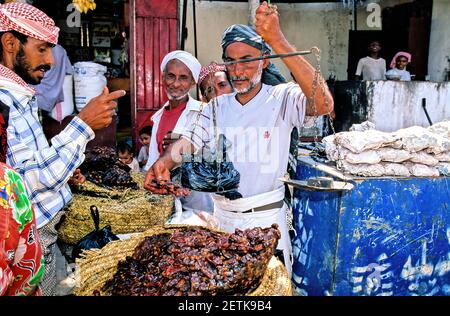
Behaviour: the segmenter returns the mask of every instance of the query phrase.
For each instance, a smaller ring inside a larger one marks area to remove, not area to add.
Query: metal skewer
[[[248,62],[260,60],[278,58],[282,58],[300,55],[305,55],[312,54],[312,50],[307,50],[309,51],[300,51],[282,54],[278,54],[268,55],[251,58],[242,59],[238,60],[232,61],[223,62],[224,65],[232,65],[234,64]]]

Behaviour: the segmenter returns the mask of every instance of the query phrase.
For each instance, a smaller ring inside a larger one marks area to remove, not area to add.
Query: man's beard
[[[167,96],[170,101],[178,101],[182,100],[187,96],[189,92],[186,92],[184,95],[176,97],[171,96],[168,92],[166,92]]]
[[[42,64],[37,67],[33,70],[30,64],[26,58],[25,54],[23,49],[21,45],[17,54],[17,55],[13,64],[14,72],[26,82],[26,83],[35,85],[40,83],[41,79],[31,77],[30,73],[41,69],[45,71],[47,71],[51,68],[50,65]]]
[[[249,92],[257,86],[261,81],[262,73],[263,69],[262,65],[263,63],[264,62],[260,61],[257,72],[255,73],[253,77],[249,80],[250,84],[248,87],[244,88],[239,88],[234,85],[234,80],[248,80],[247,76],[242,78],[240,77],[231,77],[231,82],[234,89],[237,93],[238,94],[245,94]]]

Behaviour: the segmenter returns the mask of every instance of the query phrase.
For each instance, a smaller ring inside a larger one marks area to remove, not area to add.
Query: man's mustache
[[[240,81],[249,80],[249,78],[247,77],[240,77],[236,76],[232,76],[230,77],[231,81]]]
[[[51,69],[51,66],[47,64],[44,64],[40,65],[34,69],[34,71],[38,71],[41,70],[45,72]]]

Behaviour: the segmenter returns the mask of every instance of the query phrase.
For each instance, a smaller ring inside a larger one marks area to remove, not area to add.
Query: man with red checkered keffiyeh
[[[108,126],[112,121],[116,105],[115,99],[125,95],[125,91],[121,90],[110,93],[106,87],[101,95],[91,100],[86,106],[68,125],[62,132],[51,139],[51,146],[45,136],[37,115],[38,109],[34,90],[28,84],[39,84],[46,72],[54,63],[51,48],[57,44],[59,29],[51,18],[41,11],[31,5],[14,2],[0,6],[0,105],[10,108],[7,131],[7,163],[17,170],[25,181],[27,192],[36,213],[36,221],[45,256],[45,271],[42,286],[43,295],[54,295],[56,284],[56,272],[55,257],[57,233],[55,227],[63,214],[63,208],[73,198],[68,183],[70,178],[81,179],[78,168],[84,159],[84,153],[87,143],[95,137],[94,131]]]
[[[232,93],[233,89],[227,75],[226,69],[225,65],[213,62],[208,65],[202,67],[200,73],[198,83],[203,99],[207,103],[213,98],[225,94]]]

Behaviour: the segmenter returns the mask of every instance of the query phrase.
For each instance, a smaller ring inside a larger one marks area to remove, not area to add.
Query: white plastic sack
[[[63,88],[64,101],[56,104],[52,111],[50,112],[50,116],[54,119],[60,122],[66,117],[70,115],[74,112],[73,89],[73,75],[66,75],[64,79]]]
[[[401,149],[403,148],[403,144],[401,140],[402,139],[399,139],[394,142],[388,145],[391,148],[397,149]]]
[[[428,127],[428,130],[433,133],[437,134],[443,137],[450,138],[450,121],[443,121],[433,124],[432,126]]]
[[[392,135],[388,133],[383,132],[374,130],[368,130],[363,132],[357,131],[343,132],[336,134],[336,143],[350,150],[355,153],[360,153],[367,150],[372,149],[377,149],[381,147],[385,146],[396,141],[398,139]]]
[[[437,177],[439,176],[439,172],[437,168],[428,166],[427,165],[410,163],[405,163],[405,165],[413,176],[420,177]]]
[[[438,147],[438,140],[439,136],[431,132],[425,128],[418,126],[414,126],[407,128],[398,130],[395,135],[400,138],[403,144],[403,148],[411,152],[418,152],[428,148],[434,148]]]
[[[427,152],[431,154],[440,154],[444,152],[446,152],[450,150],[450,139],[448,138],[443,137],[437,134],[434,134],[436,138],[436,145],[430,147],[426,149]]]
[[[375,124],[369,121],[365,121],[360,124],[352,124],[352,125],[349,129],[349,131],[362,131],[371,130],[375,130]]]
[[[434,156],[434,157],[441,162],[450,162],[450,152],[444,152],[442,153]]]
[[[345,160],[350,163],[353,164],[376,164],[380,162],[381,158],[377,151],[373,150],[368,150],[357,154],[350,152],[345,156]]]
[[[325,151],[327,155],[327,158],[332,161],[335,161],[339,159],[338,155],[338,151],[337,147],[335,143],[335,135],[331,135],[324,137],[322,140],[322,142],[325,146]]]
[[[381,158],[381,161],[388,162],[392,162],[397,163],[405,161],[411,158],[411,153],[405,150],[386,147],[377,150]]]
[[[351,164],[345,161],[341,160],[337,162],[338,169],[342,170],[347,173],[364,177],[378,177],[383,176],[385,172],[384,167],[380,164]]]
[[[96,63],[90,62],[78,62],[74,64],[75,100],[76,107],[78,111],[81,111],[91,99],[101,94],[103,90],[106,85],[107,81],[104,75],[107,71],[107,67],[101,65]]]
[[[384,168],[384,174],[387,176],[394,176],[409,177],[410,175],[409,169],[405,166],[403,164],[393,163],[382,163],[382,164]]]
[[[411,153],[411,156],[410,161],[416,163],[431,166],[436,166],[439,162],[439,160],[438,160],[431,155],[423,151],[419,152],[413,153]]]

